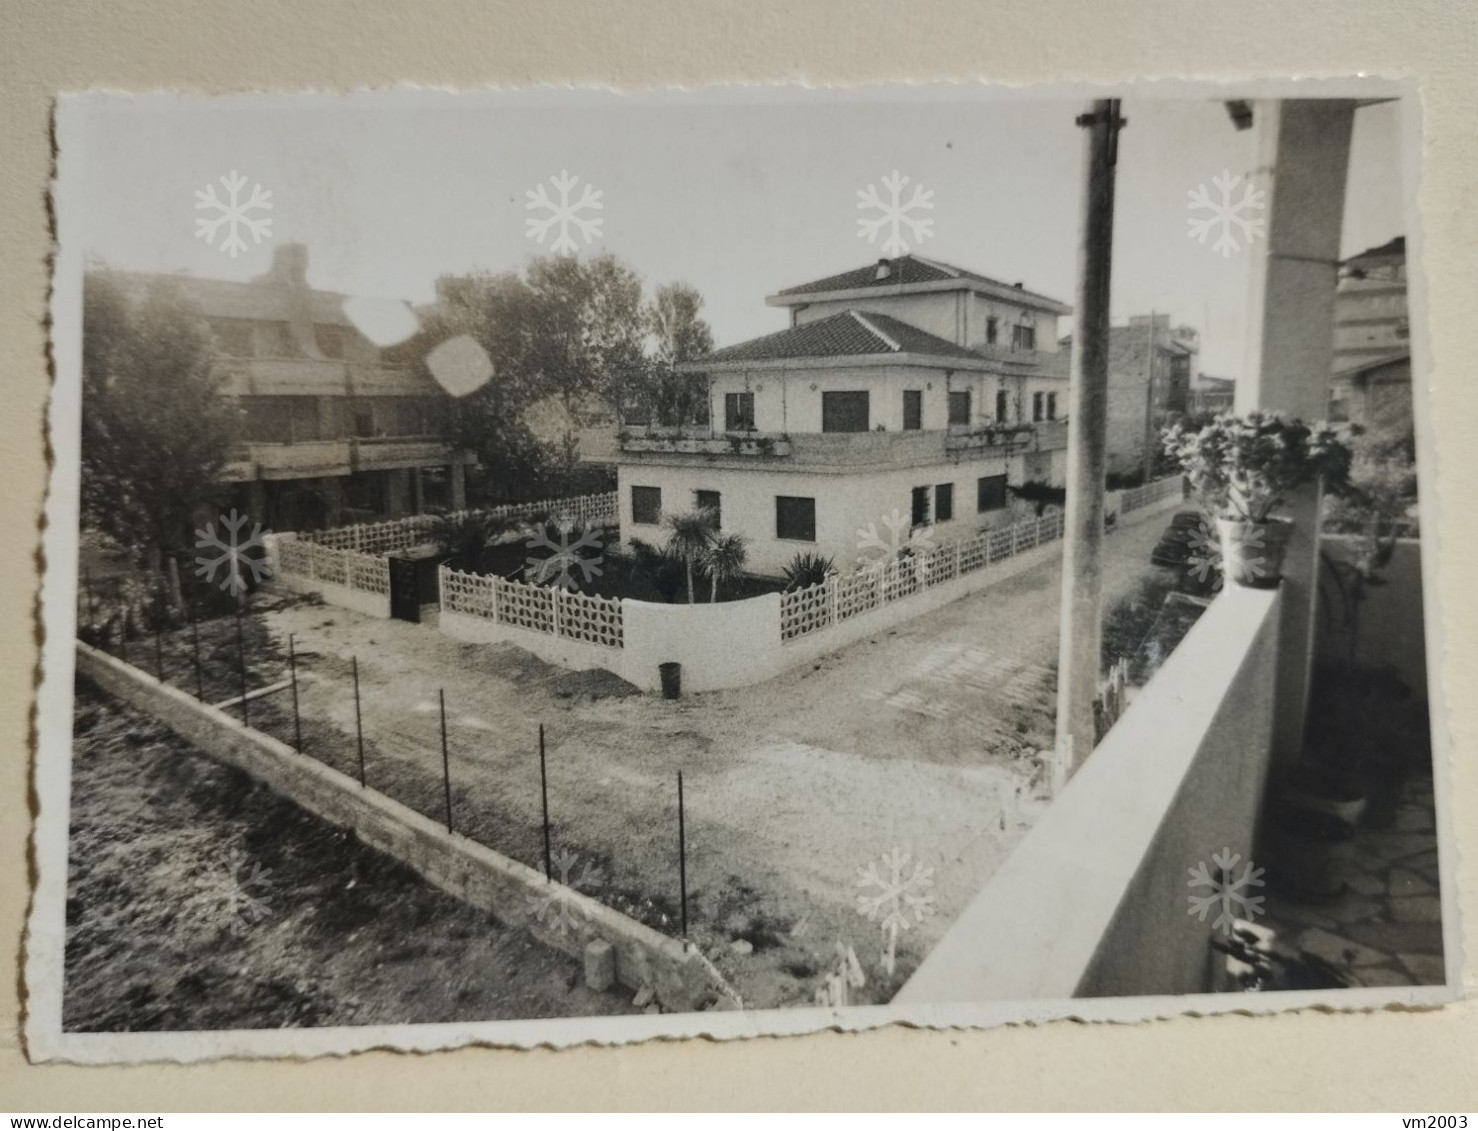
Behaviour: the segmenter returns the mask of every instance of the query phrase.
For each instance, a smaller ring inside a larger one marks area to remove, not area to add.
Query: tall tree
[[[709,412],[706,381],[699,375],[679,372],[677,366],[711,352],[714,344],[710,326],[701,316],[703,298],[696,289],[685,283],[678,282],[660,286],[645,313],[648,331],[653,342],[651,373],[647,385],[647,397],[652,418],[661,424],[706,424]]]
[[[158,572],[165,558],[193,544],[193,524],[200,511],[216,502],[219,476],[237,432],[238,413],[233,403],[219,393],[220,379],[212,373],[215,349],[207,326],[172,282],[153,283],[139,301],[132,300],[116,277],[105,271],[91,271],[84,278],[82,345],[83,390],[81,472],[81,502],[84,521],[134,553],[147,570]]]
[[[438,342],[463,333],[482,345],[495,367],[493,380],[459,401],[453,416],[456,439],[477,452],[486,469],[514,478],[538,477],[553,468],[569,473],[578,459],[578,431],[599,415],[598,409],[616,403],[628,385],[642,382],[648,363],[643,350],[645,331],[640,277],[612,255],[585,260],[567,256],[533,259],[524,277],[512,273],[443,277],[437,283],[438,303],[419,337],[405,348],[413,356],[423,357]],[[552,440],[537,438],[527,422],[530,409],[547,400],[560,406],[562,435]]]

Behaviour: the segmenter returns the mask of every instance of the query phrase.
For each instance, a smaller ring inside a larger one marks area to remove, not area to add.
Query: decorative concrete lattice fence
[[[615,649],[624,647],[622,601],[566,591],[558,587],[544,587],[511,581],[497,576],[481,576],[453,570],[443,566],[440,571],[442,612],[479,617],[495,623],[584,643]]]
[[[383,618],[389,616],[389,564],[387,558],[349,549],[340,549],[304,540],[291,533],[266,535],[266,539],[272,576],[291,589],[318,593],[328,602]]]
[[[1184,496],[1184,478],[1178,475],[1152,481],[1140,487],[1126,489],[1120,495],[1120,511],[1124,514],[1150,506],[1167,498]]]
[[[387,555],[431,544],[438,521],[437,515],[422,514],[383,522],[359,524],[299,534],[300,538],[320,545],[378,555]],[[546,516],[557,523],[567,521],[589,526],[613,525],[618,522],[618,504],[615,492],[557,499],[552,499],[466,511],[449,512],[445,517],[454,522],[474,516],[515,521],[536,521]]]
[[[844,577],[835,575],[820,584],[781,595],[780,632],[782,642],[788,642],[958,578],[1062,537],[1063,519],[1061,511],[990,531],[983,531],[973,537],[869,566]]]

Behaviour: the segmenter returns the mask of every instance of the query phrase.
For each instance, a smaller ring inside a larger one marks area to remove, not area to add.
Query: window
[[[866,391],[856,392],[822,392],[822,432],[868,432],[870,414],[869,395]]]
[[[992,315],[987,318],[986,323],[986,343],[990,345],[996,344],[998,340],[998,320],[996,316]]]
[[[1007,502],[1006,487],[1006,476],[1002,474],[990,476],[980,477],[977,482],[977,512],[981,513],[1004,508]]]
[[[754,419],[754,394],[749,392],[725,394],[725,432],[754,430],[755,426]]]
[[[971,400],[970,391],[953,391],[948,394],[948,424],[953,425],[969,425],[971,417]]]
[[[1046,393],[1046,419],[1050,421],[1057,419],[1057,394],[1053,392]]]
[[[1041,422],[1045,417],[1045,395],[1041,392],[1036,392],[1032,394],[1032,416],[1033,422]]]
[[[720,492],[711,490],[696,490],[696,506],[701,510],[707,510],[712,512],[712,527],[716,530],[721,529],[721,497]]]
[[[917,390],[904,390],[903,395],[903,430],[920,430],[922,426],[922,392]]]
[[[326,324],[315,324],[314,328],[315,342],[318,350],[324,357],[338,359],[344,358],[344,339],[342,327]]]
[[[216,340],[217,350],[230,357],[249,357],[253,355],[254,349],[252,326],[250,322],[232,319],[211,322],[211,328]]]
[[[913,527],[925,526],[929,524],[930,518],[930,487],[915,487],[912,492],[911,509],[911,521]]]
[[[659,525],[661,521],[661,508],[662,504],[661,489],[657,487],[633,486],[631,490],[632,512],[632,520],[634,524],[651,525]]]
[[[953,521],[953,483],[946,483],[935,486],[935,518],[937,522],[942,523]]]
[[[814,542],[816,535],[814,498],[776,496],[776,538],[784,540]]]
[[[373,411],[355,411],[353,415],[353,436],[360,438],[369,438],[375,436]]]
[[[997,423],[1004,423],[1008,421],[1009,407],[1009,399],[1006,390],[1000,390],[996,393],[995,406],[995,419]]]
[[[1012,350],[1035,350],[1035,325],[1018,323],[1013,327]]]
[[[297,355],[288,322],[274,322],[261,323],[261,336],[259,340],[264,345],[257,355],[269,357],[288,357]]]

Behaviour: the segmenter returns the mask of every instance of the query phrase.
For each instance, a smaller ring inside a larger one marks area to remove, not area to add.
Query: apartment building
[[[380,348],[362,334],[345,312],[346,295],[312,288],[307,281],[308,249],[302,244],[277,245],[268,271],[246,282],[168,275],[207,321],[216,341],[222,395],[235,399],[241,411],[240,441],[231,451],[222,479],[236,488],[234,504],[273,529],[292,530],[418,513],[432,506],[465,506],[465,468],[476,461],[471,453],[455,451],[445,438],[448,397],[436,383],[413,367],[384,362]],[[142,291],[155,276],[120,272],[124,286]]]
[[[622,537],[663,542],[662,516],[704,505],[716,511],[721,528],[746,535],[752,571],[777,575],[798,552],[817,552],[848,572],[868,550],[860,532],[872,529],[887,541],[922,531],[939,542],[1012,520],[1010,487],[1033,479],[1060,485],[1065,477],[1067,370],[1056,362],[1058,318],[1072,311],[1056,299],[934,260],[906,255],[779,291],[765,301],[789,312],[789,328],[720,349],[683,367],[708,382],[708,428],[629,427],[620,433],[616,454]]]

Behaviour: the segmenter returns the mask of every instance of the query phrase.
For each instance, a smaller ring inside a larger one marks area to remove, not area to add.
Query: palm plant
[[[487,547],[509,528],[510,524],[506,519],[492,517],[476,511],[436,515],[430,536],[443,554],[449,556],[451,568],[475,571]]]
[[[684,562],[687,586],[688,603],[695,603],[694,582],[695,566],[705,561],[714,530],[714,517],[711,508],[696,508],[690,511],[665,515],[664,523],[670,531],[668,550]]]
[[[739,533],[722,534],[710,530],[710,541],[705,554],[704,563],[711,577],[711,603],[716,603],[720,584],[727,584],[740,576],[747,561],[747,540]]]
[[[783,570],[786,583],[785,592],[792,592],[822,584],[835,569],[833,559],[813,552],[807,551],[797,553]]]

